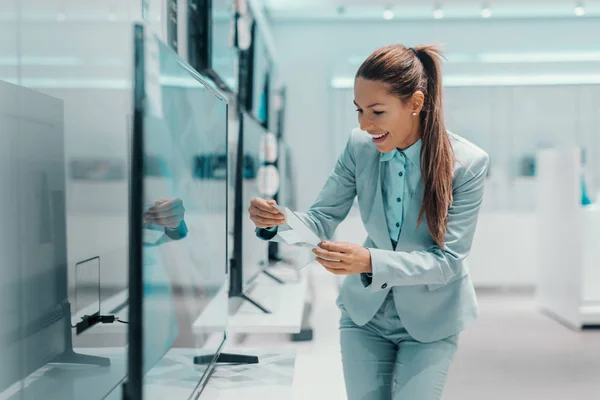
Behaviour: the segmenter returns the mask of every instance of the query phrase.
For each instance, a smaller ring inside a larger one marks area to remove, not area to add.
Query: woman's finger
[[[335,269],[323,266],[329,272],[336,275],[348,275],[348,272],[345,270],[339,269]]]
[[[167,200],[160,200],[156,202],[154,206],[150,207],[149,211],[154,212],[161,212],[172,208],[176,208],[180,207],[184,204],[183,203],[180,199],[176,198],[175,199]]]
[[[319,247],[326,250],[331,252],[344,253],[350,253],[352,250],[352,245],[348,243],[340,242],[334,242],[324,241],[319,244]]]
[[[260,198],[253,198],[251,201],[251,206],[253,206],[261,210],[269,213],[272,214],[279,215],[277,214],[283,215],[280,211],[271,205],[265,200]]]
[[[277,219],[273,219],[265,218],[257,216],[253,217],[251,215],[251,220],[254,222],[257,227],[262,228],[266,228],[271,227],[278,226],[282,224],[282,221]]]
[[[338,274],[342,274],[346,272],[347,271],[343,264],[339,262],[325,260],[320,258],[316,258],[316,261],[324,267],[329,271]]]
[[[347,261],[349,257],[345,254],[336,252],[333,252],[319,248],[313,248],[313,253],[319,257],[330,260]]]
[[[160,219],[155,219],[155,224],[162,226],[173,226],[180,225],[178,224],[182,221],[180,219],[176,218],[158,218]]]
[[[285,222],[285,218],[283,214],[281,214],[281,213],[277,216],[271,213],[264,211],[261,210],[257,208],[252,208],[248,211],[250,211],[250,215],[254,217],[259,217],[263,218],[270,219],[278,220],[282,222]]]
[[[161,212],[149,212],[150,217],[155,218],[169,218],[183,215],[183,214],[182,210],[174,209],[169,209]]]

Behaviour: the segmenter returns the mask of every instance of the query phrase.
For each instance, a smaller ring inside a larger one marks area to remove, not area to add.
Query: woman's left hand
[[[372,272],[371,257],[369,250],[366,248],[355,244],[342,242],[331,242],[325,241],[319,244],[319,247],[312,250],[316,256],[316,261],[325,267],[329,272],[340,275],[348,275]],[[328,261],[330,260],[340,260],[338,261]]]

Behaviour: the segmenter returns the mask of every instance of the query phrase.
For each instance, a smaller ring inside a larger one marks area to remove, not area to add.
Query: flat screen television
[[[124,377],[123,365],[112,365],[109,358],[74,353],[71,308],[68,290],[65,148],[62,101],[20,86],[0,82],[0,134],[3,144],[0,150],[0,183],[5,190],[0,191],[2,227],[0,246],[0,318],[0,398],[44,398],[49,392],[62,399],[91,398],[101,399],[116,387]],[[50,363],[54,365],[64,363],[73,364],[68,368],[51,368]],[[22,384],[27,377],[28,385]],[[45,367],[45,373],[38,373]]]
[[[197,70],[206,75],[217,84],[221,90],[232,93],[238,90],[238,77],[236,73],[237,51],[233,46],[234,27],[233,0],[188,0],[187,21],[187,51],[189,63]]]
[[[236,199],[234,229],[234,243],[233,260],[230,275],[230,296],[234,297],[244,295],[248,287],[263,270],[266,265],[267,257],[267,243],[259,240],[256,236],[255,227],[249,217],[248,207],[252,198],[261,196],[259,189],[258,172],[259,168],[264,162],[261,152],[261,138],[266,134],[266,130],[259,121],[246,112],[241,112],[239,126],[240,131],[238,142],[238,166],[236,188]]]
[[[171,49],[154,36],[144,34],[144,27],[136,24],[134,46],[135,51],[130,222],[130,321],[128,380],[124,388],[126,399],[140,400],[153,379],[149,373],[173,347],[196,348],[198,383],[190,397],[203,389],[224,344],[228,313],[227,278],[227,161],[227,119],[228,105],[225,97],[204,77],[200,75]]]

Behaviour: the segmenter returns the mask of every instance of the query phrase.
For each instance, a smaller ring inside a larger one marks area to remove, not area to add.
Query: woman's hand
[[[156,201],[155,204],[148,209],[144,216],[145,222],[156,225],[173,229],[177,228],[184,219],[185,211],[182,200],[178,198],[173,199]]]
[[[277,204],[274,200],[267,200],[259,198],[252,198],[250,206],[248,210],[250,214],[250,218],[258,228],[269,228],[281,225],[285,223],[285,217],[278,209],[273,206]]]
[[[364,273],[372,273],[371,256],[367,248],[352,243],[336,242],[328,242],[326,241],[319,244],[319,248],[313,249],[313,253],[317,255],[316,260],[330,272],[339,275],[348,275]],[[340,260],[338,261],[328,261],[330,260]]]

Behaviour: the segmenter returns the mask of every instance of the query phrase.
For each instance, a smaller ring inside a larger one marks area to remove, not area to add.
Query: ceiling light
[[[481,12],[482,19],[483,18],[490,18],[492,16],[492,12],[490,8],[488,7],[484,7]]]
[[[390,7],[389,7],[385,9],[383,13],[383,18],[386,20],[391,20],[394,18],[394,14]]]
[[[575,7],[574,12],[576,16],[584,16],[585,14],[585,10],[583,6],[584,5],[579,4],[579,5]]]
[[[441,7],[439,5],[434,9],[433,13],[433,17],[436,19],[441,19],[444,17],[444,13]]]

